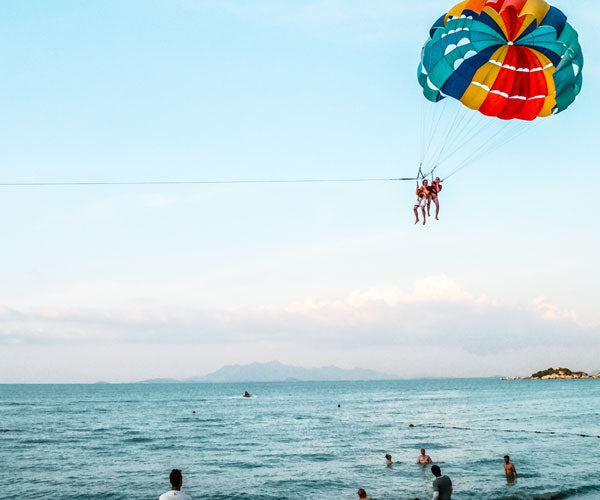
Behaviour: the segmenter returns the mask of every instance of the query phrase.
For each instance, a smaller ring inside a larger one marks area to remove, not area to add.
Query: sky
[[[225,365],[277,360],[293,365],[371,368],[404,377],[456,377],[522,375],[556,365],[593,372],[600,371],[600,334],[597,191],[599,183],[597,143],[600,79],[600,11],[591,0],[555,0],[579,33],[585,58],[583,91],[569,110],[548,119],[449,178],[440,197],[440,221],[413,226],[414,182],[154,186],[0,187],[0,383],[52,383],[123,382],[158,377],[184,378],[208,373]],[[424,103],[416,77],[419,54],[431,24],[452,5],[445,1],[359,0],[102,0],[4,0],[0,5],[0,134],[0,182],[129,181],[412,177],[418,168]]]

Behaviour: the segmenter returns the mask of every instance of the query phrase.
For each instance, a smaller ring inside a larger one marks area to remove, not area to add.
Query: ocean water
[[[35,385],[0,385],[0,497],[26,499],[154,499],[170,488],[168,477],[171,468],[183,469],[185,491],[197,499],[357,499],[356,490],[362,486],[374,499],[430,499],[432,476],[429,469],[415,464],[421,446],[453,481],[455,499],[600,499],[600,380],[550,381],[504,381],[488,379],[352,382],[215,384]],[[503,454],[510,454],[520,476],[515,483],[508,485],[503,475]],[[384,454],[393,454],[394,466],[386,468]],[[254,395],[249,399],[240,397],[246,389]]]

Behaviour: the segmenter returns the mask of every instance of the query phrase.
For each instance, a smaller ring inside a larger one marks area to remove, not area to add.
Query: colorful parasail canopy
[[[466,0],[456,5],[432,26],[429,38],[423,47],[418,72],[418,79],[426,98],[434,103],[450,96],[466,106],[483,114],[505,120],[516,119],[529,121],[564,111],[575,99],[582,87],[583,57],[577,34],[561,11],[542,0]]]

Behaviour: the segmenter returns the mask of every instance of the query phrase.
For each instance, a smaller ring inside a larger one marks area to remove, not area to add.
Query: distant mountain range
[[[396,376],[368,369],[357,368],[351,369],[344,369],[333,366],[310,368],[286,365],[278,361],[263,363],[254,363],[246,365],[228,365],[210,374],[181,380],[162,378],[145,380],[138,383],[217,382],[268,382],[291,381],[352,381],[389,380],[398,378]]]

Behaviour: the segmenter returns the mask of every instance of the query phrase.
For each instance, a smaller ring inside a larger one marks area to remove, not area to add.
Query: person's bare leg
[[[439,220],[438,216],[439,214],[439,201],[437,197],[434,198],[434,203],[436,207],[435,218],[437,220]]]
[[[416,218],[415,223],[416,225],[419,221],[418,212],[418,207],[416,204],[414,207],[414,213]]]
[[[427,203],[427,216],[430,217],[430,210],[431,200],[432,199],[428,198]]]
[[[423,205],[422,209],[423,223],[424,226],[426,223],[426,215],[425,208]]]

